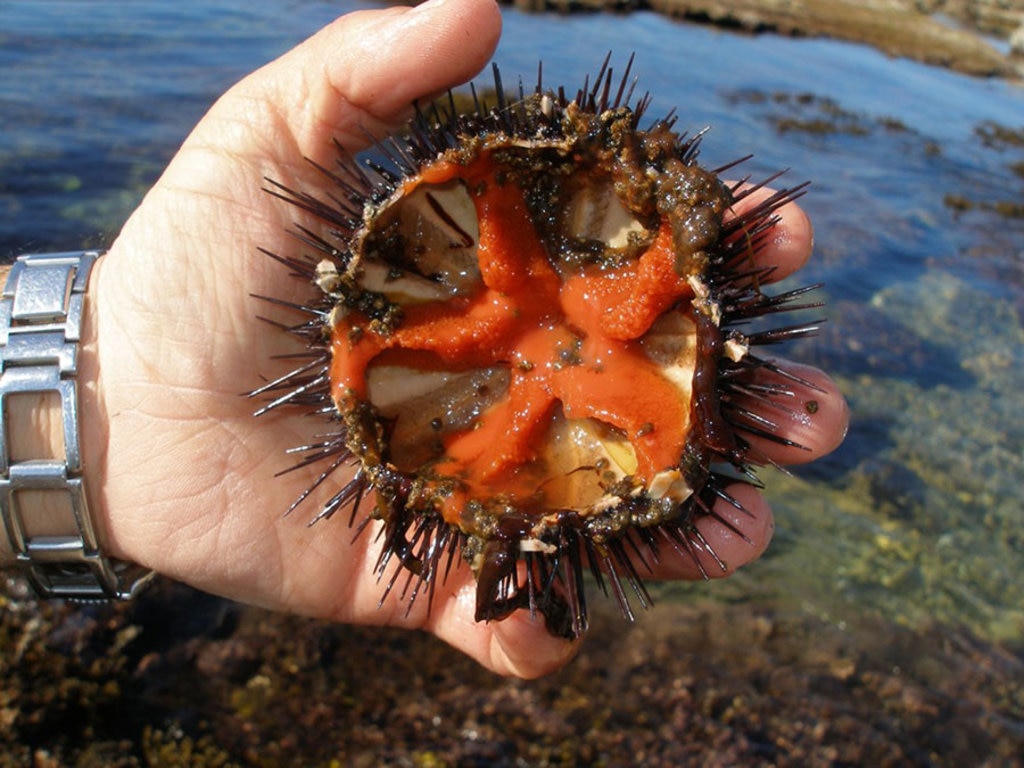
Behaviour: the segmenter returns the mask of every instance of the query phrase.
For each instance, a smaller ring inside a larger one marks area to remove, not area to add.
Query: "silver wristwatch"
[[[17,563],[38,596],[88,601],[131,598],[153,573],[139,566],[110,559],[100,551],[83,486],[77,391],[77,356],[85,294],[90,272],[100,252],[82,252],[21,255],[13,265],[0,300],[0,518]],[[64,457],[12,457],[8,399],[15,395],[55,393],[61,404],[64,441]],[[42,522],[37,507],[41,492],[61,497],[59,518]]]

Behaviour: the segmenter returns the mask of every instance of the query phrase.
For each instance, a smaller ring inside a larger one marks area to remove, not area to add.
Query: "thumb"
[[[264,92],[252,95],[271,104],[294,135],[301,153],[318,161],[333,153],[330,142],[336,138],[348,151],[357,151],[367,145],[366,132],[377,135],[396,129],[410,114],[413,101],[428,99],[475,76],[492,56],[501,32],[501,14],[494,0],[430,0],[421,5],[351,13],[341,17],[266,68],[272,79],[257,79]]]

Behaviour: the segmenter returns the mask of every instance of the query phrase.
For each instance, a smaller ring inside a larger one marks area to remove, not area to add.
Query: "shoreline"
[[[562,13],[593,12],[629,13],[635,11],[651,11],[673,18],[745,34],[774,34],[797,38],[827,38],[868,45],[892,57],[908,59],[978,77],[999,78],[1019,82],[1024,80],[1024,2],[1003,3],[989,0],[834,0],[499,0],[524,12],[552,11]],[[1005,51],[998,49],[992,42],[1005,43]]]

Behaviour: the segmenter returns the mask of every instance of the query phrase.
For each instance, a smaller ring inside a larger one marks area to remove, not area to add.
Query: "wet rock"
[[[1024,58],[1024,22],[1011,34],[1009,39],[1011,54],[1019,58]]]
[[[943,1],[877,0],[866,2],[823,0],[511,0],[522,10],[552,10],[560,12],[652,10],[673,17],[747,33],[771,33],[797,37],[828,37],[871,45],[889,55],[908,58],[974,75],[1015,77],[1020,75],[1013,62],[989,43],[984,36],[994,34],[1006,38],[1023,17],[1019,4],[966,0]],[[951,17],[959,23],[949,24]]]

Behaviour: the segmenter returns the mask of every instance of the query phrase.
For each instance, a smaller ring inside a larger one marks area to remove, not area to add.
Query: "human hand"
[[[352,541],[352,531],[338,520],[307,527],[301,517],[282,518],[282,511],[315,479],[316,467],[274,477],[287,466],[286,448],[307,443],[321,425],[286,413],[253,419],[253,403],[239,394],[288,369],[272,357],[295,352],[294,341],[255,319],[269,310],[252,296],[269,295],[298,302],[309,299],[310,286],[286,279],[279,265],[257,253],[261,247],[286,256],[298,252],[299,244],[286,234],[300,214],[261,191],[266,176],[297,190],[318,182],[304,158],[330,165],[335,137],[352,152],[366,145],[364,130],[378,136],[398,127],[410,113],[409,105],[471,78],[491,57],[500,31],[500,15],[490,0],[434,0],[419,7],[360,12],[341,18],[289,53],[238,84],[209,110],[96,268],[91,283],[81,361],[83,451],[91,506],[98,513],[108,551],[204,590],[265,607],[351,622],[384,624],[430,631],[499,673],[532,677],[561,667],[579,645],[549,636],[541,621],[520,610],[502,622],[475,622],[473,578],[468,568],[457,569],[435,593],[429,613],[423,599],[410,608],[393,594],[378,609],[381,587],[372,571],[378,550],[371,534]],[[805,451],[766,443],[764,453],[781,464],[809,460],[830,451],[845,430],[846,406],[832,383],[820,373],[801,369],[798,375],[821,386],[819,391],[788,383],[798,403],[816,400],[817,412],[782,426],[782,434],[805,446]],[[730,489],[747,510],[744,514],[725,504],[717,511],[730,526],[707,516],[697,524],[729,572],[759,556],[771,538],[772,516],[761,495],[748,486]],[[776,280],[798,269],[811,254],[811,230],[805,215],[792,203],[781,210],[773,241],[756,258],[778,266]],[[657,578],[698,578],[694,562],[667,551],[657,567]],[[709,558],[705,569],[712,575],[724,574]]]

